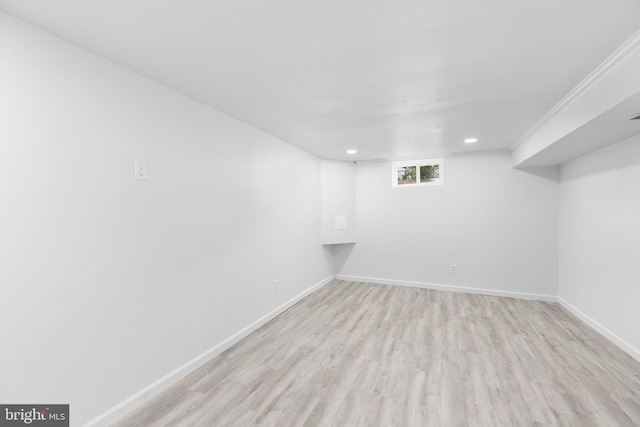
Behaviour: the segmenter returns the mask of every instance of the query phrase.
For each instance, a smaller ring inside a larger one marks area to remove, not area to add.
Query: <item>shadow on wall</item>
[[[332,275],[336,274],[334,270],[333,249],[333,245],[323,245],[323,248],[326,261],[329,271]]]
[[[561,178],[560,170],[560,166],[556,165],[551,166],[529,167],[519,167],[515,169],[527,173],[556,182],[560,182],[560,176]]]
[[[345,243],[343,244],[337,244],[323,245],[326,261],[332,275],[336,275],[340,273],[348,257],[352,251],[356,243]]]
[[[640,164],[640,134],[636,136],[588,154],[576,160],[589,162],[589,168],[578,168],[562,169],[562,181],[566,181],[583,177],[589,175],[595,175],[601,173],[605,173],[612,170],[620,170]],[[591,155],[597,153],[596,157]]]

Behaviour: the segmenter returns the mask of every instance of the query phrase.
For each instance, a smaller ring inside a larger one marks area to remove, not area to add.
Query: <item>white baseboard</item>
[[[169,387],[208,362],[289,308],[315,291],[321,288],[335,278],[327,277],[291,299],[228,338],[154,382],[88,422],[83,427],[100,427],[109,425]]]
[[[367,282],[381,284],[422,288],[455,292],[478,294],[483,295],[507,297],[514,298],[540,301],[557,302],[557,297],[550,295],[517,292],[458,286],[436,284],[421,282],[405,281],[367,277],[340,275],[334,277],[339,280],[362,282]]]
[[[622,338],[600,323],[561,297],[558,297],[559,304],[565,308],[588,325],[624,351],[640,363],[640,350],[636,348]]]
[[[85,427],[98,427],[107,426],[124,416],[128,413],[200,367],[250,334],[313,292],[321,288],[334,279],[346,281],[364,282],[466,293],[515,298],[541,301],[558,302],[569,311],[623,350],[640,363],[640,351],[595,320],[562,298],[550,295],[486,289],[407,281],[355,276],[338,275],[333,277],[328,277],[322,280],[223,341],[134,394],[90,421],[84,424]]]
[[[616,334],[577,308],[567,301],[558,296],[539,294],[466,287],[417,282],[385,279],[366,277],[341,275],[334,276],[337,280],[374,283],[390,285],[414,287],[428,289],[496,296],[551,302],[556,302],[558,303],[589,326],[598,332],[637,361],[640,362],[640,350],[633,346]]]

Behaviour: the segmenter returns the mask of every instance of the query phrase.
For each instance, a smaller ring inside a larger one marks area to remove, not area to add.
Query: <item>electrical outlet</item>
[[[450,274],[457,274],[457,265],[451,265],[450,268]]]
[[[279,288],[280,288],[279,284],[279,280],[274,280],[274,292],[279,292]]]
[[[147,181],[148,179],[147,165],[146,161],[142,161],[136,160],[135,163],[135,179],[139,181]]]

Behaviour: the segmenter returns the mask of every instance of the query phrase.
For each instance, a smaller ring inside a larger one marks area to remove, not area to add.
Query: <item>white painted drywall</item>
[[[356,242],[356,166],[354,162],[322,160],[321,167],[321,186],[322,190],[321,203],[322,240],[323,244],[339,244]],[[336,216],[338,220],[346,219],[346,229],[336,229]]]
[[[8,16],[0,12],[0,371],[0,403],[70,403],[73,425],[80,425],[219,343],[331,274],[320,237],[320,159]],[[134,181],[134,160],[148,163],[148,182]],[[279,279],[280,293],[274,293],[273,279]]]
[[[512,168],[509,152],[501,152],[444,158],[445,181],[441,186],[406,188],[391,186],[391,166],[389,162],[359,163],[357,167],[357,205],[358,243],[335,259],[336,265],[342,265],[339,275],[470,288],[553,296],[557,293],[557,250],[558,182]],[[450,274],[450,265],[457,265],[457,274]]]
[[[534,157],[552,145],[557,143],[569,135],[640,92],[640,79],[637,78],[640,67],[640,30],[633,35],[552,109],[529,132],[513,150],[513,165],[531,165],[558,164],[565,161],[570,152],[580,156],[585,152],[579,140],[574,140],[562,149],[561,161],[555,162],[553,158],[549,158],[543,163],[536,163]],[[612,127],[610,132],[616,132],[616,128]],[[533,159],[532,164],[527,164],[529,159]],[[594,141],[589,141],[588,145],[594,145]],[[588,133],[584,138],[589,138]],[[631,110],[630,115],[635,112]]]
[[[586,320],[635,357],[640,361],[640,272],[637,267],[640,257],[640,135],[625,141],[575,159],[562,166],[559,241],[560,260],[559,281],[559,294],[562,302],[568,303]]]

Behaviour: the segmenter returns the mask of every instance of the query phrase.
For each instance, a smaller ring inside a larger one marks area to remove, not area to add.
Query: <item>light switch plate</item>
[[[146,161],[142,161],[136,160],[135,163],[135,179],[141,181],[146,181],[148,180],[148,176],[147,165]]]

